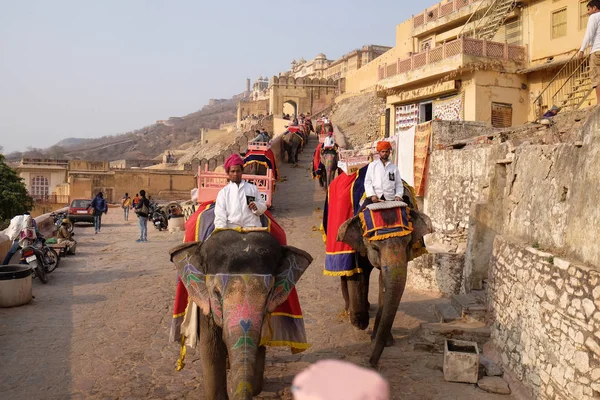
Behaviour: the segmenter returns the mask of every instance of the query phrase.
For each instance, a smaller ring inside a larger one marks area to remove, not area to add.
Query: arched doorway
[[[285,114],[289,114],[291,118],[292,117],[297,114],[297,110],[298,108],[297,103],[291,100],[288,100],[284,102],[283,107],[282,113]]]

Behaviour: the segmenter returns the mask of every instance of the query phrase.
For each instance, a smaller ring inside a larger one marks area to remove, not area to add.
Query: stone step
[[[449,303],[439,303],[434,305],[434,313],[439,322],[443,323],[452,322],[457,320],[461,318],[461,317],[454,307]]]
[[[466,319],[484,322],[487,314],[487,307],[485,301],[485,297],[475,294],[460,294],[456,295],[451,295],[451,301],[452,305],[461,317]]]
[[[480,349],[490,338],[490,328],[484,323],[476,321],[471,322],[467,322],[463,320],[458,320],[448,323],[422,323],[420,332],[415,337],[415,341],[420,345],[428,344],[433,347],[438,351],[443,351],[444,345],[446,339],[453,339],[477,342]]]

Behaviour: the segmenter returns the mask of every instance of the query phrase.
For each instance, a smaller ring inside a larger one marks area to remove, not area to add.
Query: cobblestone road
[[[51,276],[47,286],[33,280],[34,300],[30,305],[9,309],[0,309],[0,399],[20,400],[47,399],[204,399],[199,359],[195,351],[189,349],[185,368],[180,372],[174,371],[179,347],[167,341],[175,284],[175,273],[166,251],[183,240],[183,233],[158,232],[150,227],[148,243],[136,243],[138,229],[135,221],[124,222],[119,209],[110,209],[100,234],[94,236],[92,227],[77,226],[78,254],[61,260],[61,265]],[[341,315],[343,304],[337,278],[323,277],[324,247],[319,233],[312,230],[318,226],[324,194],[310,178],[308,167],[311,149],[301,156],[302,167],[281,166],[281,173],[287,180],[279,184],[274,204],[276,217],[288,234],[288,243],[311,252],[315,261],[299,282],[299,293],[305,316],[307,332],[313,347],[303,354],[294,355],[280,349],[270,349],[267,354],[266,383],[262,398],[290,399],[289,386],[295,374],[316,360],[328,358],[344,359],[366,366],[370,351],[369,331],[357,331]],[[422,321],[434,321],[430,306],[439,300],[426,294],[407,291],[403,299],[393,329],[396,345],[385,350],[380,362],[380,370],[391,383],[395,399],[506,399],[511,397],[487,394],[471,385],[445,383],[441,369],[443,355],[413,351],[407,339]],[[376,279],[372,279],[371,303],[376,304]]]

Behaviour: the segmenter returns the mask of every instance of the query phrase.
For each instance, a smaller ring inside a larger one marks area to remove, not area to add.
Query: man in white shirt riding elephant
[[[242,180],[243,159],[238,155],[233,153],[226,161],[224,165],[226,171],[229,177],[230,181],[224,188],[220,190],[217,196],[215,207],[215,216],[214,223],[215,229],[232,228],[262,227],[260,217],[267,209],[267,205],[261,198],[258,189],[255,185]]]
[[[381,201],[401,201],[404,193],[404,188],[398,167],[389,160],[391,149],[391,143],[386,141],[380,141],[377,145],[377,149],[380,159],[372,162],[368,166],[365,178],[364,185],[366,197],[363,208],[367,205]]]

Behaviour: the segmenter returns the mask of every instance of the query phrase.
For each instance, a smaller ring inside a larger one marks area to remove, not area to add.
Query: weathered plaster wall
[[[459,150],[446,150],[434,151],[430,155],[427,177],[427,185],[424,200],[424,212],[431,217],[433,226],[437,233],[444,236],[444,240],[449,242],[453,239],[466,242],[467,230],[472,205],[486,198],[494,163],[496,158],[502,158],[506,152],[503,147],[482,146]]]
[[[537,399],[596,399],[600,397],[600,276],[599,270],[576,265],[542,252],[510,243],[501,236],[495,238],[487,297],[493,323],[491,328],[492,340],[498,351],[504,368],[509,370],[532,391],[533,397]]]

